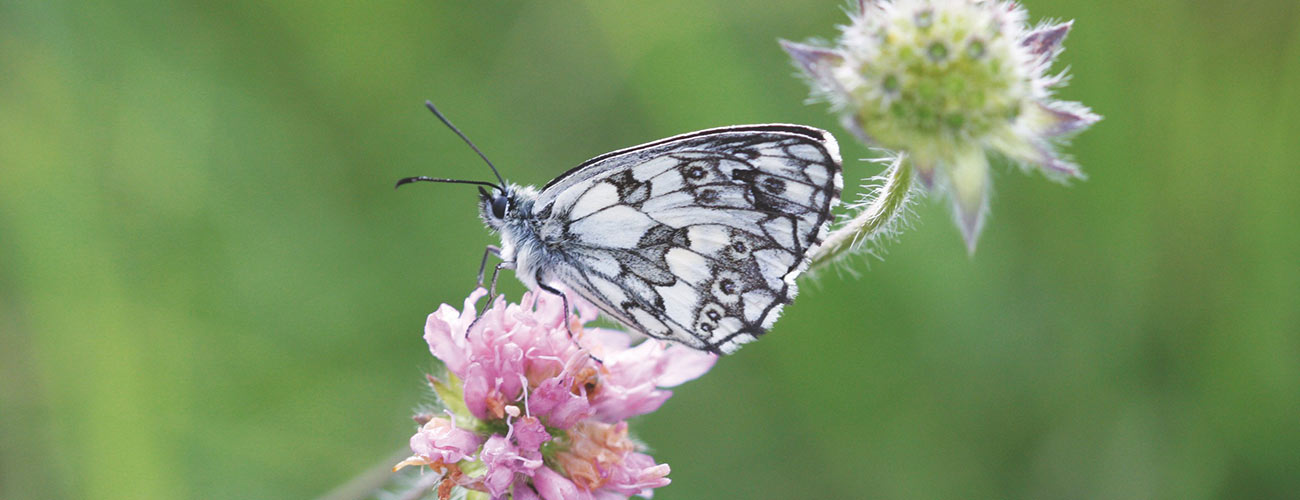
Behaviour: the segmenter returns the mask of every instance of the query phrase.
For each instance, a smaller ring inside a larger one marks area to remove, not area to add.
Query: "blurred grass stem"
[[[365,471],[325,494],[317,498],[317,500],[357,500],[374,497],[376,492],[387,484],[395,475],[392,466],[411,454],[408,446],[403,446]],[[414,488],[424,487],[423,492],[427,492],[432,485],[424,485],[427,478],[423,477],[414,486]],[[441,476],[436,474],[426,475],[433,478],[434,485]],[[399,498],[408,498],[409,490],[403,492]],[[418,495],[410,498],[420,498]]]

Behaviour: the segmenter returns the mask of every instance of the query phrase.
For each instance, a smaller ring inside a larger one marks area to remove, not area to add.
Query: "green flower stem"
[[[901,155],[880,177],[883,181],[874,194],[857,215],[829,235],[820,247],[815,250],[811,256],[810,269],[815,269],[888,233],[907,207],[912,189],[914,170],[909,162]]]

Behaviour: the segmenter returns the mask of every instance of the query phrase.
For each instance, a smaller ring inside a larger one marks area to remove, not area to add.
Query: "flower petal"
[[[532,391],[529,398],[530,411],[544,419],[546,424],[561,429],[568,429],[580,420],[590,417],[593,411],[587,397],[573,393],[570,389],[571,384],[567,378],[561,378],[557,377],[543,382]]]
[[[969,252],[973,253],[987,212],[990,185],[988,160],[983,151],[977,148],[969,148],[958,154],[949,169],[949,184],[955,218]]]
[[[590,493],[577,487],[573,482],[550,469],[544,467],[537,470],[533,477],[533,483],[541,497],[547,500],[579,500],[590,497]]]
[[[494,389],[488,380],[489,376],[485,374],[485,369],[481,363],[474,363],[469,366],[464,377],[463,393],[465,405],[475,417],[481,420],[489,419],[489,404],[488,399],[493,395]]]
[[[664,354],[665,360],[656,379],[656,385],[663,387],[673,387],[694,379],[701,376],[712,368],[718,359],[717,355],[692,349],[685,346],[675,344],[667,347]]]
[[[487,466],[487,470],[481,480],[494,497],[499,497],[508,489],[514,480],[516,473],[532,476],[538,470],[550,470],[542,467],[543,463],[540,453],[536,450],[522,450],[509,442],[503,435],[493,435],[484,444],[479,458]]]
[[[473,454],[478,449],[481,439],[472,432],[456,427],[450,420],[443,418],[433,418],[419,429],[410,439],[410,447],[414,455],[430,462],[439,461],[449,464],[458,462]]]
[[[535,417],[529,416],[524,416],[513,423],[513,437],[518,444],[521,450],[538,450],[543,443],[551,440],[552,436],[545,430],[545,426]]]
[[[1029,106],[1019,119],[1020,123],[1027,127],[1036,135],[1040,137],[1056,137],[1073,133],[1085,129],[1102,118],[1080,103],[1067,101],[1048,101]]]
[[[784,40],[780,40],[781,47],[792,57],[798,67],[802,70],[826,91],[840,91],[841,86],[834,77],[833,72],[834,67],[844,63],[843,55],[834,50]]]
[[[608,422],[623,420],[638,415],[655,411],[671,396],[671,392],[659,388],[678,385],[701,375],[713,366],[717,356],[678,345],[671,345],[655,340],[647,340],[632,348],[610,354],[604,360],[609,373],[602,377],[600,389],[591,400],[597,419]]]
[[[1060,180],[1076,178],[1081,179],[1085,177],[1078,166],[1059,157],[1049,143],[1033,138],[1032,135],[1008,133],[989,138],[990,147],[994,150],[1012,160],[1027,166],[1037,167],[1050,177]]]
[[[1031,54],[1035,55],[1041,63],[1055,58],[1061,50],[1062,43],[1072,27],[1073,20],[1062,23],[1041,27],[1029,33],[1022,38],[1021,44],[1030,50]]]
[[[542,498],[536,491],[522,476],[517,476],[511,488],[511,500],[542,500]]]
[[[654,459],[647,455],[640,453],[629,453],[624,459],[620,467],[616,470],[604,487],[622,493],[631,495],[668,485],[672,481],[666,477],[672,469],[666,464],[655,464]]]
[[[458,375],[462,375],[470,357],[468,342],[466,338],[466,331],[476,318],[475,305],[488,290],[479,287],[465,299],[464,308],[459,312],[449,305],[444,304],[427,318],[424,337],[433,355],[443,361],[449,370]]]
[[[876,4],[880,0],[857,0],[857,13],[860,15],[865,15],[872,6]]]
[[[918,178],[922,186],[927,189],[932,189],[935,184],[935,180],[936,162],[928,159],[922,159],[923,155],[919,154],[912,154],[910,157],[914,168],[918,175]]]

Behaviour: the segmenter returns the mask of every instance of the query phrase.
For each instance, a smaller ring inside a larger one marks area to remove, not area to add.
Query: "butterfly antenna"
[[[440,112],[431,101],[426,101],[426,107],[432,111],[441,121],[455,133],[484,160],[491,169],[500,182],[500,186],[493,186],[503,192],[506,192],[506,183],[493,164],[475,144]]]
[[[497,185],[489,182],[451,179],[438,178],[434,178],[423,176],[418,176],[416,177],[409,177],[401,179],[396,183],[395,188],[399,187],[405,184],[422,181],[429,182],[455,183],[481,185],[500,189]]]

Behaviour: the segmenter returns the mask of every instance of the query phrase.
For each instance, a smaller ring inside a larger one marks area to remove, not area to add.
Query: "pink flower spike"
[[[627,436],[626,418],[655,411],[672,393],[663,389],[699,377],[714,365],[717,356],[650,340],[633,345],[633,336],[615,330],[583,329],[584,322],[594,317],[595,309],[580,300],[572,301],[581,314],[565,310],[559,296],[527,293],[517,305],[499,297],[479,316],[473,306],[485,293],[480,288],[470,295],[462,312],[445,305],[427,319],[425,337],[431,352],[443,361],[450,375],[429,377],[444,407],[477,433],[457,427],[447,419],[422,414],[424,424],[410,441],[414,455],[397,466],[424,465],[449,476],[438,488],[440,498],[448,498],[453,487],[471,488],[497,498],[533,499],[624,500],[632,494],[649,498],[653,489],[667,484],[668,465],[658,464]]]

